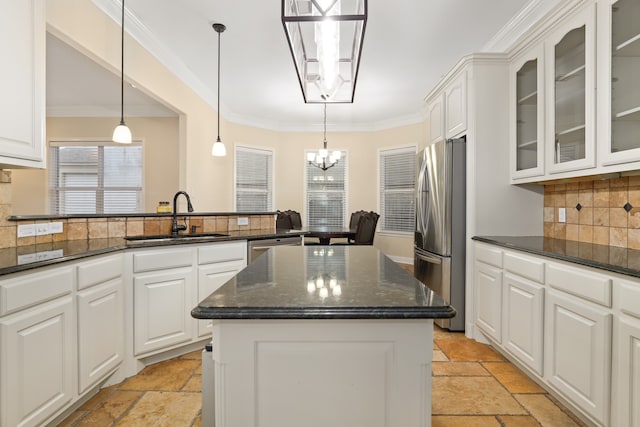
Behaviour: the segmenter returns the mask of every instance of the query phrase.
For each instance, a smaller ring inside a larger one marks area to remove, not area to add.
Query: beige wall
[[[125,55],[127,80],[135,83],[138,88],[179,113],[176,132],[173,128],[170,135],[177,135],[175,143],[168,141],[161,142],[172,154],[167,154],[151,142],[158,139],[161,130],[156,129],[157,119],[126,119],[135,137],[145,138],[145,182],[148,188],[146,196],[146,209],[153,211],[158,200],[165,200],[178,189],[188,191],[198,211],[220,212],[234,210],[233,193],[234,159],[233,152],[236,144],[273,149],[275,154],[275,209],[296,209],[304,213],[304,153],[306,149],[318,149],[322,143],[322,134],[318,132],[278,132],[234,124],[221,118],[220,136],[227,147],[228,156],[221,158],[210,157],[211,145],[217,134],[215,110],[132,39],[127,37]],[[378,149],[412,145],[422,148],[426,143],[426,123],[380,131],[347,133],[343,132],[328,132],[329,148],[347,150],[349,162],[349,191],[348,210],[378,210]],[[119,40],[120,27],[100,11],[88,0],[56,0],[48,2],[47,13],[48,31],[115,73],[119,73],[119,46],[105,40]],[[46,213],[46,171],[17,171],[14,176],[15,200],[14,214]],[[48,137],[67,137],[108,136],[112,131],[114,119],[49,119]],[[377,235],[376,245],[389,255],[412,258],[412,236],[404,237]]]
[[[132,130],[134,139],[142,139],[144,158],[144,211],[153,213],[159,200],[169,200],[179,188],[178,171],[179,165],[176,161],[178,154],[178,118],[127,118],[127,124]],[[48,214],[47,170],[15,170],[12,176],[13,186],[13,211],[14,215],[27,214]],[[102,139],[110,140],[113,130],[119,119],[109,118],[47,118],[47,140]]]

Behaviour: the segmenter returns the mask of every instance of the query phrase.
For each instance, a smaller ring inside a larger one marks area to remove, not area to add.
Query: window
[[[307,225],[311,227],[316,226],[344,226],[346,213],[347,175],[347,159],[346,152],[342,151],[342,156],[340,160],[336,165],[325,171],[306,163],[306,215]]]
[[[142,211],[142,145],[138,142],[127,146],[108,142],[51,142],[49,149],[49,178],[50,212],[56,214],[91,214],[134,213]]]
[[[257,149],[239,146],[235,146],[235,189],[236,211],[241,212],[265,212],[272,211],[273,175],[273,153],[269,150]]]
[[[413,233],[414,229],[415,202],[414,197],[415,167],[416,147],[406,147],[395,149],[383,150],[379,151],[380,159],[380,193],[381,231],[405,233]]]

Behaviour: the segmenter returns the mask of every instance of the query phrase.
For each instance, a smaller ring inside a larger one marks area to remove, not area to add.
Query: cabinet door
[[[605,424],[609,417],[611,345],[611,315],[608,311],[588,302],[549,289],[547,293],[545,344],[545,379],[556,389],[599,422]]]
[[[519,360],[541,375],[543,367],[543,330],[544,308],[544,287],[525,279],[509,273],[504,273],[503,338],[502,342],[505,348],[515,355]]]
[[[444,94],[442,94],[435,98],[431,103],[427,105],[427,112],[429,123],[429,145],[444,140]]]
[[[117,368],[123,359],[124,349],[124,326],[123,287],[122,278],[117,278],[103,284],[92,287],[78,293],[78,334],[79,392],[82,393]]]
[[[603,165],[640,161],[640,18],[640,3],[635,0],[606,0],[599,9],[598,31],[599,35],[599,62],[598,76],[599,82],[598,109],[598,139],[599,153]]]
[[[244,268],[245,264],[244,260],[225,262],[199,266],[198,269],[198,290],[197,301],[198,303],[215,291],[225,283],[232,278],[241,270]],[[212,328],[212,320],[198,320],[198,337],[203,337],[211,334]]]
[[[475,286],[476,316],[476,324],[488,335],[500,344],[502,338],[501,334],[502,316],[502,270],[476,261],[475,266],[474,282]]]
[[[0,395],[0,426],[33,426],[41,424],[70,402],[74,394],[75,366],[76,365],[72,296],[67,296],[17,313],[0,320],[0,376],[2,380]]]
[[[595,8],[594,4],[566,20],[546,41],[546,57],[545,61],[548,79],[546,87],[547,129],[547,171],[551,173],[563,172],[595,167]]]
[[[510,69],[510,79],[511,143],[511,167],[513,179],[523,178],[544,175],[544,68],[543,45],[539,45],[524,55],[514,60]]]
[[[445,137],[448,139],[459,135],[466,130],[467,124],[466,74],[466,71],[462,71],[460,75],[447,86],[445,90]]]
[[[191,268],[182,268],[137,275],[134,278],[134,351],[136,355],[190,341],[192,337],[192,319],[190,315],[192,301],[191,294],[193,283]]]
[[[640,425],[640,320],[629,317],[621,317],[617,322],[614,353],[614,392],[617,396],[612,400],[613,404],[612,424],[618,426],[630,427]]]
[[[0,11],[0,37],[7,42],[0,44],[0,57],[4,59],[0,71],[0,150],[0,169],[13,166],[24,167],[44,167],[45,85],[45,17],[44,0],[9,0],[1,2]]]

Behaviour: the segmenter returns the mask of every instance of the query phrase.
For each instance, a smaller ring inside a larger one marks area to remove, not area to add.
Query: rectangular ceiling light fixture
[[[305,103],[353,103],[360,59],[367,18],[367,0],[282,0],[282,21],[297,73]]]

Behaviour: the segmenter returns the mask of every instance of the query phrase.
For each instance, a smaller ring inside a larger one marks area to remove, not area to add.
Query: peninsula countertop
[[[412,319],[452,318],[456,312],[454,308],[373,246],[283,246],[273,248],[260,257],[200,303],[192,312],[192,317],[204,319]]]
[[[108,238],[71,240],[14,247],[0,250],[0,276],[82,258],[130,249],[189,244],[198,244],[239,240],[255,240],[296,236],[306,234],[302,232],[294,232],[287,230],[258,229],[254,230],[230,231],[219,237],[206,237],[201,239],[149,240],[128,242],[125,238]]]

